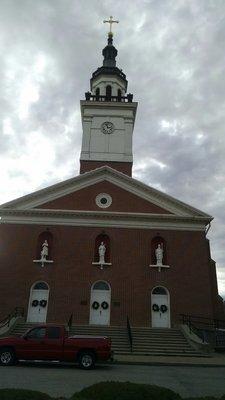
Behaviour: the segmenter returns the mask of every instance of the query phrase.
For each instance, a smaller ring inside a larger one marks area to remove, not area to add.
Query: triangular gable
[[[171,214],[169,211],[150,202],[106,180],[94,184],[68,194],[38,206],[37,208],[53,210],[76,210],[97,211],[101,211],[101,208],[96,200],[98,195],[104,197],[104,193],[108,194],[111,198],[112,202],[109,207],[105,208],[104,211],[116,212],[139,213],[166,214]]]
[[[137,197],[146,201],[162,210],[165,210],[165,213],[169,213],[181,216],[187,216],[194,217],[198,216],[212,219],[212,217],[207,214],[180,201],[141,182],[122,173],[107,166],[104,166],[80,175],[76,177],[59,183],[12,201],[4,204],[0,208],[5,209],[30,210],[34,208],[41,208],[48,203],[64,197],[72,193],[78,192],[93,185],[103,182],[108,182]]]

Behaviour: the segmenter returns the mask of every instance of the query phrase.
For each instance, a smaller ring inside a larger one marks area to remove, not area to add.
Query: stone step
[[[132,332],[140,334],[150,334],[148,333],[157,334],[162,334],[166,335],[168,334],[173,335],[180,334],[180,331],[176,329],[177,330],[172,330],[163,329],[159,330],[151,328],[146,329],[142,330],[143,329],[138,329],[132,328]]]
[[[116,335],[118,334],[123,335],[128,333],[125,331],[118,331],[102,330],[96,330],[80,329],[72,329],[71,328],[70,333],[80,333],[85,332],[94,333],[98,332],[96,333],[107,334]]]
[[[84,329],[93,330],[91,329],[96,330],[94,329],[103,330],[107,330],[114,331],[112,330],[118,331],[120,330],[123,331],[127,329],[125,327],[117,326],[119,327],[114,326],[110,327],[112,326],[105,326],[99,325],[101,326],[93,325],[95,326],[89,325],[85,326],[81,325],[74,325],[70,328],[73,329]]]
[[[196,352],[194,351],[187,351],[189,350],[184,351],[183,349],[170,349],[172,350],[166,349],[160,349],[157,348],[153,349],[142,349],[144,350],[137,349],[133,349],[133,354],[153,354],[157,353],[166,354],[172,353],[171,354],[177,353],[175,354],[196,354]]]
[[[132,330],[132,333],[135,335],[143,336],[143,337],[147,336],[151,336],[155,337],[159,336],[164,337],[178,337],[182,334],[179,332],[173,333],[167,332],[169,333],[154,332],[148,331],[150,332],[136,332]]]
[[[133,346],[138,347],[188,347],[189,349],[190,345],[186,342],[179,343],[163,342],[159,342],[155,343],[149,342],[136,342],[134,339],[133,341]]]
[[[166,342],[175,343],[186,343],[186,342],[185,338],[181,337],[180,337],[177,339],[171,338],[173,339],[165,338],[161,338],[159,337],[155,339],[155,338],[150,337],[148,338],[143,338],[145,339],[135,336],[133,336],[133,341],[140,342],[144,343],[142,342],[149,343],[147,342],[153,343],[157,343],[161,342],[168,343]]]
[[[161,329],[149,328],[139,329],[135,328],[131,328],[132,330],[132,332],[142,334],[150,333],[155,334],[163,334],[167,335],[168,334],[173,335],[180,334],[180,330],[178,329]]]
[[[189,356],[196,357],[205,356],[204,354],[198,353],[194,351],[187,352],[171,351],[164,351],[166,350],[161,351],[156,349],[155,351],[144,351],[146,352],[134,351],[131,353],[134,355],[153,356],[155,355],[160,356],[158,355],[165,356],[169,355],[174,356],[172,355],[181,356]],[[115,353],[120,354],[119,350]]]
[[[122,340],[126,339],[127,341],[127,335],[115,335],[117,334],[112,335],[108,333],[102,334],[104,333],[98,332],[94,333],[90,332],[70,332],[69,336],[82,335],[82,334],[94,336],[104,336],[111,337],[113,339],[117,339],[117,338]]]
[[[156,335],[156,333],[148,332],[144,333],[144,334],[132,331],[132,333],[134,336],[143,337],[143,338],[146,337],[150,337],[154,338],[161,337],[167,338],[168,337],[173,338],[177,338],[182,337],[182,334],[181,333],[171,334],[170,333],[166,334],[157,333]]]
[[[127,332],[117,331],[119,332],[113,331],[108,331],[104,330],[106,331],[100,330],[93,330],[81,329],[77,330],[73,329],[75,330],[70,330],[70,335],[71,333],[74,334],[79,334],[84,333],[95,334],[97,333],[103,335],[123,335],[127,334]]]
[[[163,343],[165,344],[155,344],[141,343],[137,345],[138,344],[133,343],[133,348],[166,348],[170,349],[171,348],[186,349],[190,349],[190,348],[189,344],[186,343],[182,345],[178,345],[167,343],[169,344]]]
[[[150,336],[152,335],[147,336],[143,336],[136,334],[132,333],[132,336],[135,338],[137,338],[141,340],[160,340],[158,339],[166,341],[168,340],[175,341],[181,340],[185,337],[181,335],[176,337],[166,336],[160,336],[162,335],[154,336]]]

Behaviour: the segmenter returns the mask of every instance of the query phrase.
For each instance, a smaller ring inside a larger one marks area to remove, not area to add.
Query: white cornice
[[[105,180],[129,192],[174,214],[182,216],[199,216],[207,218],[208,222],[212,220],[211,216],[170,196],[151,187],[108,166],[104,166],[75,177],[38,191],[7,203],[3,204],[0,208],[1,209],[11,208],[23,210],[39,206],[47,202],[52,201],[69,194],[77,191]]]
[[[123,213],[100,211],[95,212],[87,211],[50,210],[39,209],[31,210],[2,210],[0,212],[1,218],[0,222],[3,224],[26,224],[75,226],[98,227],[132,228],[137,229],[160,229],[179,230],[204,231],[208,222],[208,218],[202,217],[187,217],[162,214],[129,213]]]

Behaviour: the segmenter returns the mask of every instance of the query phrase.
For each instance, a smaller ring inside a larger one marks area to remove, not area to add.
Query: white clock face
[[[104,122],[101,126],[101,131],[105,134],[109,134],[113,133],[113,132],[115,128],[112,122]]]

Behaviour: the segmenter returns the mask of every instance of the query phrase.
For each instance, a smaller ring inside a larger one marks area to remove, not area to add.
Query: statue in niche
[[[106,247],[104,243],[105,242],[101,242],[101,243],[98,249],[99,255],[99,264],[105,264],[105,257]]]
[[[158,245],[155,251],[157,265],[162,265],[163,257],[163,246],[162,244],[158,244]]]
[[[46,259],[48,255],[48,243],[46,239],[42,245],[41,258],[41,260],[46,260]]]

